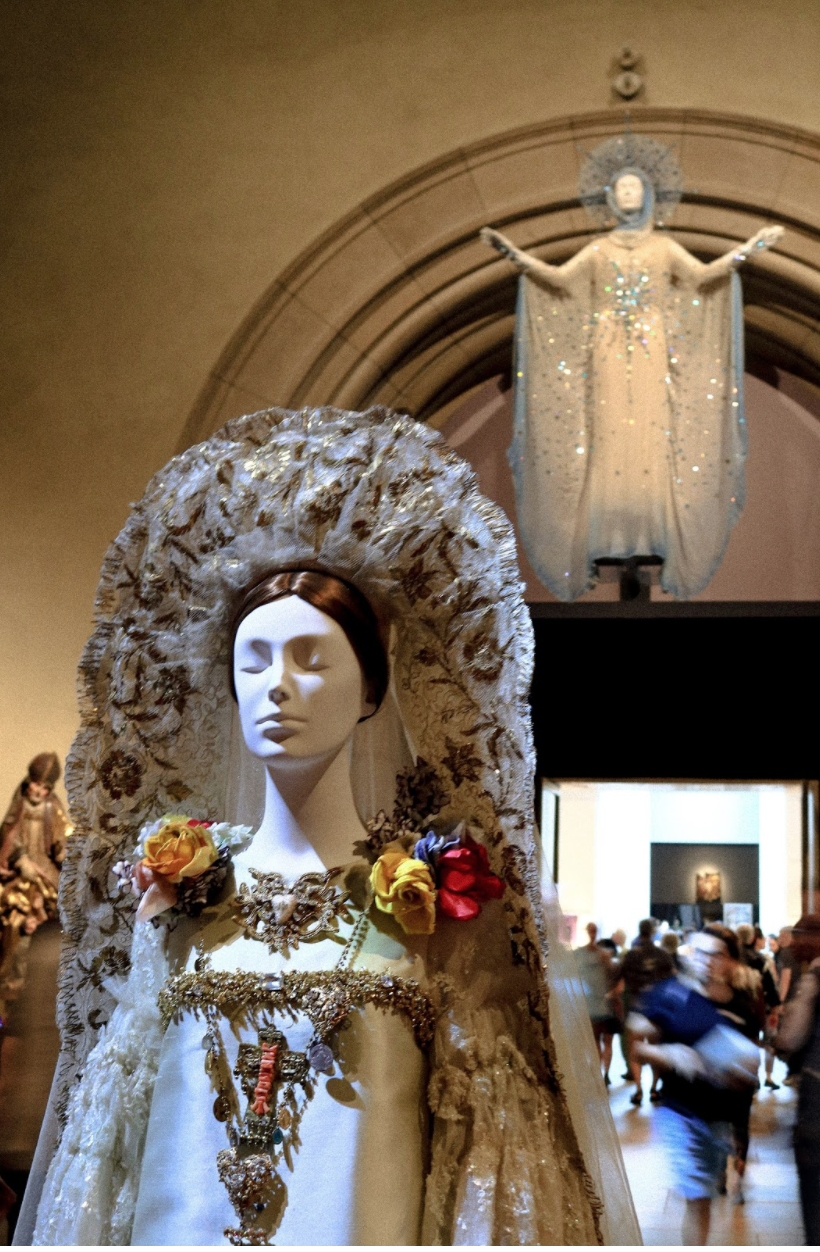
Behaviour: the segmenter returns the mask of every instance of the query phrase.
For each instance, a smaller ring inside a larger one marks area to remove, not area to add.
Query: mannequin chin
[[[614,196],[616,205],[621,211],[629,213],[638,212],[643,208],[645,197],[645,188],[640,178],[636,174],[626,173],[617,178],[614,188]]]
[[[249,751],[264,763],[267,777],[264,818],[249,850],[235,859],[239,879],[246,861],[259,869],[274,867],[288,877],[349,861],[354,841],[362,836],[362,825],[353,800],[347,747],[359,720],[374,709],[365,697],[365,680],[358,660],[343,628],[332,617],[295,595],[287,595],[254,609],[238,626],[234,647],[234,679],[242,732]]]

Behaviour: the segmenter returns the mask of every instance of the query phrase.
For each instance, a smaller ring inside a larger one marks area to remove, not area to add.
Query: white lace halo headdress
[[[619,174],[629,171],[640,171],[652,187],[654,194],[654,208],[659,226],[668,219],[681,199],[683,189],[682,174],[673,150],[656,139],[626,131],[623,135],[607,139],[585,154],[579,176],[579,198],[587,211],[599,227],[604,228],[612,219],[611,194]]]
[[[533,818],[534,757],[528,702],[534,639],[517,569],[513,531],[503,513],[480,494],[470,468],[427,426],[378,408],[361,414],[331,409],[272,410],[240,418],[173,460],[154,477],[105,557],[96,604],[96,627],[80,663],[81,726],[67,762],[66,781],[76,828],[63,869],[60,897],[65,934],[58,1007],[63,1047],[53,1094],[57,1114],[115,1002],[106,981],[128,969],[134,902],[115,893],[112,866],[134,846],[140,826],[172,809],[201,819],[226,818],[235,716],[228,692],[228,626],[242,593],[274,568],[319,568],[355,583],[383,621],[393,623],[392,698],[413,751],[434,769],[450,799],[441,816],[467,817],[483,831],[492,868],[507,884],[504,906],[517,963],[530,972],[524,1018],[540,1036],[557,1125],[566,1122],[565,1157],[599,1215],[602,1186],[627,1197],[615,1141],[601,1136],[608,1119],[596,1052],[577,1043],[590,1034],[582,996],[574,994],[571,969],[554,975],[552,1004],[546,987],[547,928],[555,922],[543,908],[539,846]]]

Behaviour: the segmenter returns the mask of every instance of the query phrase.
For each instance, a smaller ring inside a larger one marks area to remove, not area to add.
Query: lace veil
[[[111,865],[134,845],[139,826],[169,810],[255,822],[262,794],[241,742],[227,685],[227,627],[241,592],[276,567],[315,567],[350,579],[370,601],[391,638],[392,690],[381,711],[357,731],[353,774],[363,816],[392,807],[396,771],[418,756],[435,768],[451,798],[443,816],[468,817],[483,831],[493,870],[506,879],[505,908],[519,963],[528,970],[530,1013],[539,1026],[559,1112],[569,1129],[568,1158],[583,1178],[603,1243],[636,1244],[640,1239],[581,994],[557,942],[550,954],[550,913],[542,898],[539,844],[533,818],[534,757],[527,697],[532,667],[533,635],[517,572],[513,533],[505,516],[478,492],[472,472],[431,429],[379,408],[360,414],[330,409],[273,410],[242,417],[170,462],[152,481],[105,558],[96,605],[96,627],[80,663],[81,726],[67,763],[66,780],[76,829],[62,874],[61,899],[65,936],[57,1011],[63,1043],[51,1102],[58,1121],[90,1048],[115,1005],[108,980],[128,970],[134,903],[112,893]]]

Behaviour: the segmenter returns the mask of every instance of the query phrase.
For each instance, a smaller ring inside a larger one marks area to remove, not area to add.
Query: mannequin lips
[[[274,742],[281,742],[286,739],[297,733],[297,726],[290,724],[280,724],[276,722],[264,726],[262,730],[262,735],[264,738]]]
[[[274,742],[281,742],[295,734],[306,719],[279,712],[270,714],[263,718],[258,719],[257,723],[264,738]]]

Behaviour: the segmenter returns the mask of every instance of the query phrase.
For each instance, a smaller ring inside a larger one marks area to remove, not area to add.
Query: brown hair
[[[731,929],[720,923],[710,923],[702,927],[702,933],[707,934],[720,940],[724,945],[730,958],[735,961],[740,961],[740,950],[737,936]]]
[[[356,656],[364,676],[366,700],[379,708],[387,689],[389,677],[387,656],[379,634],[377,619],[368,601],[354,586],[334,575],[315,570],[283,570],[269,575],[248,590],[240,602],[234,615],[230,632],[230,653],[232,659],[237,631],[242,621],[257,608],[290,595],[295,595],[327,615],[342,628]],[[230,688],[235,701],[236,695],[232,660],[230,670]]]

